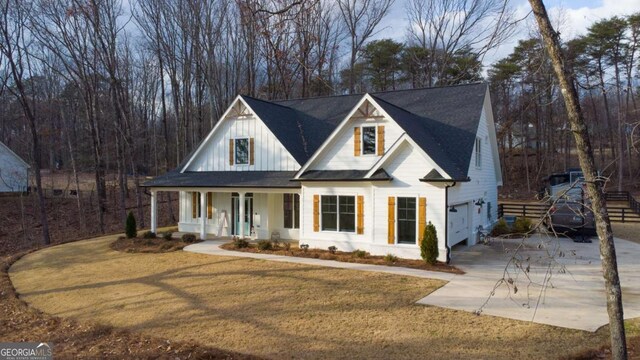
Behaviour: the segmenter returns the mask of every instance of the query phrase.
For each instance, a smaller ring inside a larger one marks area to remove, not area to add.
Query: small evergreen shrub
[[[172,236],[173,236],[172,232],[165,232],[162,237],[163,237],[164,240],[172,240]]]
[[[271,250],[272,248],[272,243],[268,240],[260,240],[259,242],[258,240],[257,246],[259,250]]]
[[[233,242],[234,248],[239,249],[243,248],[247,248],[249,247],[249,243],[247,240],[238,238],[239,237],[234,237]]]
[[[492,228],[491,236],[495,237],[500,236],[507,234],[509,234],[511,230],[509,226],[504,218],[502,218],[498,220],[498,221],[494,226],[493,230]]]
[[[337,250],[337,247],[335,246],[332,246],[328,247],[328,249],[331,254],[335,254]]]
[[[133,213],[134,212],[129,212],[129,213],[126,220],[125,229],[125,234],[127,238],[135,238],[137,235],[137,227],[135,217]]]
[[[195,243],[197,240],[196,235],[192,234],[183,234],[181,238],[182,241],[186,243]]]
[[[394,263],[398,261],[398,257],[394,255],[389,253],[390,254],[386,254],[383,259],[384,259],[385,262],[390,263]]]
[[[437,260],[439,254],[438,247],[438,243],[437,232],[435,226],[429,221],[426,227],[425,227],[422,241],[420,244],[421,256],[427,264],[435,264]]]
[[[144,231],[143,238],[146,239],[153,239],[157,238],[156,233],[155,233],[151,231],[146,231],[145,233]]]
[[[357,257],[358,258],[366,258],[368,254],[366,251],[357,249],[353,252],[353,256]]]
[[[513,226],[512,232],[514,233],[521,234],[525,234],[531,231],[533,226],[531,220],[527,218],[523,217],[518,217],[515,222]]]
[[[302,248],[303,252],[307,252],[309,248],[309,245],[307,244],[300,244],[299,246],[301,250]]]

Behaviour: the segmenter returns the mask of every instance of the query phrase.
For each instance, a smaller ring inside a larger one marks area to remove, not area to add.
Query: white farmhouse
[[[502,183],[491,104],[487,83],[466,85],[277,101],[266,101],[239,95],[208,135],[190,156],[175,170],[145,182],[152,195],[152,231],[156,229],[156,200],[158,191],[180,191],[179,231],[199,233],[202,238],[232,236],[268,239],[276,232],[282,239],[294,239],[318,248],[334,246],[343,251],[364,250],[376,255],[392,254],[406,258],[420,258],[419,243],[427,221],[434,224],[438,233],[440,261],[449,261],[452,247],[457,244],[474,244],[479,229],[491,227],[497,219],[497,189]]]
[[[28,170],[30,166],[16,154],[7,146],[0,141],[0,193],[26,192],[28,187]]]

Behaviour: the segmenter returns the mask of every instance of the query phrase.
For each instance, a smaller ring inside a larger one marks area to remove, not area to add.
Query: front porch
[[[284,240],[296,240],[300,238],[300,189],[292,188],[277,189],[255,188],[232,188],[228,189],[212,188],[151,188],[151,231],[157,232],[157,209],[156,204],[159,191],[170,191],[179,192],[179,215],[178,232],[183,233],[195,233],[202,239],[231,239],[235,236],[254,240],[259,239],[270,239],[274,236]]]

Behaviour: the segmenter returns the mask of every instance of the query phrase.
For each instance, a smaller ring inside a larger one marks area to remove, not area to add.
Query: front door
[[[244,235],[249,237],[251,231],[253,219],[253,201],[252,194],[246,194],[244,201]],[[238,195],[234,194],[232,196],[232,235],[240,235],[240,200]]]

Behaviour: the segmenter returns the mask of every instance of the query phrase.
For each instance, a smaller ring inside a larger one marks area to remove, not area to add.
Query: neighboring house
[[[497,187],[502,184],[491,104],[487,84],[481,84],[278,101],[266,101],[239,95],[208,135],[190,156],[175,170],[146,182],[152,193],[152,230],[156,229],[156,200],[158,191],[180,191],[179,231],[200,233],[202,238],[234,235],[268,239],[276,232],[282,239],[294,239],[318,248],[333,246],[345,251],[360,249],[379,255],[390,253],[406,258],[420,258],[419,242],[427,222],[433,222],[438,232],[440,261],[449,261],[451,246],[461,243],[474,244],[479,227],[490,228],[497,219]]]
[[[7,146],[0,141],[0,193],[21,192],[26,192],[28,187],[28,170],[30,166],[16,154]]]

